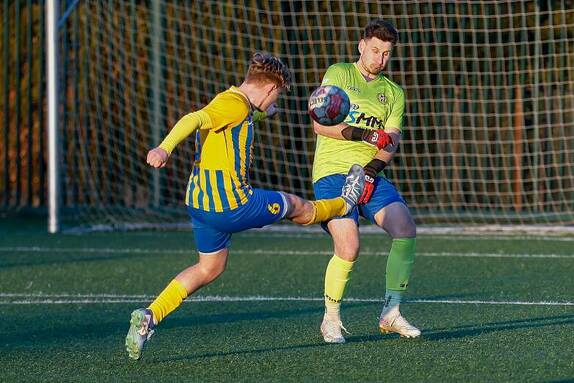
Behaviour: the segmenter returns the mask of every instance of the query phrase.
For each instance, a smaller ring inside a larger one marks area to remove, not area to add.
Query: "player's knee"
[[[394,238],[412,238],[416,237],[416,226],[414,221],[410,215],[409,215],[395,225],[393,229],[389,234]]]
[[[312,214],[313,209],[311,204],[299,197],[288,193],[282,193],[285,197],[287,204],[287,211],[285,217],[292,220],[300,218],[305,218]]]
[[[347,261],[353,261],[357,258],[360,248],[359,241],[350,240],[343,243],[335,245],[335,254],[339,257]]]
[[[216,263],[201,264],[201,269],[204,279],[204,283],[208,283],[214,280],[222,274],[225,269],[226,263],[214,262]]]

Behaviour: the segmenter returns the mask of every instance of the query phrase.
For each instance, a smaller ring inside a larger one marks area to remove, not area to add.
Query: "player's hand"
[[[368,203],[372,196],[373,192],[375,189],[375,182],[376,176],[375,172],[365,167],[365,183],[364,187],[363,192],[358,201],[358,204],[364,204]]]
[[[266,113],[266,117],[268,118],[274,116],[278,111],[279,110],[276,103],[273,103],[267,108]]]
[[[147,163],[151,166],[155,168],[163,168],[166,164],[168,160],[169,156],[169,155],[164,149],[160,147],[156,147],[148,152],[147,157]]]
[[[393,145],[394,144],[391,136],[382,129],[373,130],[365,129],[363,135],[362,140],[372,145],[377,147],[379,150],[384,148],[389,145]]]

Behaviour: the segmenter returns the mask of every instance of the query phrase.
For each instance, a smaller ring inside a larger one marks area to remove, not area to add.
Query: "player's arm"
[[[364,166],[365,176],[365,186],[362,194],[358,202],[360,204],[364,204],[369,201],[375,188],[375,181],[377,176],[392,160],[398,148],[398,144],[400,143],[401,135],[401,131],[396,128],[389,128],[384,130],[391,138],[393,143],[385,148],[379,150],[371,161]]]
[[[385,131],[391,139],[392,143],[384,149],[378,151],[373,159],[364,167],[365,173],[365,185],[363,193],[359,199],[359,203],[363,204],[369,201],[375,188],[375,181],[376,177],[390,162],[393,158],[398,148],[401,138],[403,114],[404,114],[404,93],[401,91],[397,96],[390,115],[385,123],[386,125]]]
[[[157,168],[164,167],[173,149],[182,141],[197,129],[204,129],[213,130],[217,133],[225,129],[230,126],[235,126],[239,123],[244,120],[248,112],[248,107],[240,96],[236,96],[224,93],[217,96],[209,104],[199,111],[191,113],[185,116],[178,122],[159,146],[153,149],[148,153],[147,162],[152,166]]]
[[[147,163],[151,166],[157,168],[161,168],[165,166],[173,149],[182,141],[190,135],[196,130],[200,128],[211,128],[211,121],[208,114],[202,110],[190,113],[182,117],[171,130],[159,146],[149,151],[147,155]]]
[[[325,126],[313,121],[313,125],[315,133],[328,137],[341,140],[358,141],[362,141],[381,149],[393,144],[392,136],[390,136],[384,129],[367,129],[351,126],[345,123],[341,123],[334,126]]]

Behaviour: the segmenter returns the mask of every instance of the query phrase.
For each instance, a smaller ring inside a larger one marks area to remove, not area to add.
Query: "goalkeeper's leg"
[[[386,289],[384,305],[380,316],[379,327],[383,333],[394,332],[406,337],[418,337],[421,333],[419,329],[409,323],[402,315],[399,309],[402,298],[407,289],[414,261],[416,241],[416,227],[407,206],[401,202],[394,202],[384,208],[375,215],[375,222],[381,227],[392,237],[392,244],[386,267]]]
[[[335,253],[330,260],[326,269],[325,276],[324,296],[325,300],[325,314],[320,329],[326,343],[344,343],[345,339],[341,331],[345,329],[342,324],[340,316],[340,308],[344,293],[351,274],[354,263],[358,255],[359,249],[359,233],[356,220],[353,218],[335,219],[330,221],[327,226],[333,239],[334,245]]]

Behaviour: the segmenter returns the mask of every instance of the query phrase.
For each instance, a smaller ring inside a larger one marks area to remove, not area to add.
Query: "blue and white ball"
[[[308,110],[311,117],[320,124],[326,126],[332,126],[343,122],[350,110],[350,103],[349,98],[344,90],[336,86],[330,85],[318,87],[310,96],[308,104]]]

